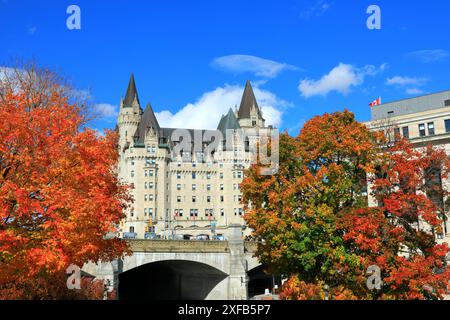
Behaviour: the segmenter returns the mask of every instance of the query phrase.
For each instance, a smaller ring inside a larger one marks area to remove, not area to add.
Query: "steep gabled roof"
[[[130,77],[130,78],[127,90],[124,101],[123,102],[123,107],[132,107],[135,97],[137,101],[139,105],[141,105],[140,104],[137,91],[134,77],[133,72]]]
[[[159,136],[161,129],[155,115],[153,110],[150,104],[149,103],[146,107],[134,136],[135,140],[135,142],[140,143],[144,143],[145,139],[145,137],[149,129],[152,128]]]
[[[237,119],[232,109],[230,108],[227,114],[228,115],[222,116],[222,117],[218,125],[217,129],[222,132],[222,134],[226,135],[226,130],[232,129],[236,130],[241,128]]]
[[[257,111],[258,116],[262,118],[262,116],[258,105],[251,85],[249,80],[247,80],[245,86],[245,87],[241,101],[240,107],[238,111],[238,118],[241,119],[246,119],[250,118],[250,112],[253,107],[255,107]]]

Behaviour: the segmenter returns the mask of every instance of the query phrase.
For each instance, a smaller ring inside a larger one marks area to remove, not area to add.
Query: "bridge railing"
[[[127,239],[126,241],[128,242],[132,251],[137,252],[181,252],[204,253],[212,253],[229,252],[228,241],[224,241],[180,240],[155,240],[133,239]],[[244,241],[244,248],[245,252],[253,253],[257,251],[258,242],[248,241]]]
[[[137,252],[181,252],[204,253],[213,253],[228,252],[228,241],[205,241],[197,240],[199,241],[187,240],[133,240],[129,239],[128,242],[132,251]]]

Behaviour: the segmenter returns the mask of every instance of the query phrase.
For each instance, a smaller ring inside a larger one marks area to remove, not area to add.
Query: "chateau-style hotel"
[[[122,182],[133,185],[132,193],[134,202],[120,228],[123,237],[142,238],[188,239],[192,237],[226,239],[229,225],[238,224],[243,226],[244,234],[249,234],[243,219],[243,207],[240,186],[243,179],[243,170],[249,167],[254,156],[250,148],[262,135],[269,136],[276,130],[270,126],[266,126],[262,112],[256,100],[251,84],[247,80],[239,108],[230,108],[227,114],[223,115],[215,130],[202,130],[166,128],[160,126],[152,108],[149,103],[143,111],[139,98],[134,77],[132,74],[125,97],[121,102],[117,128],[119,135],[119,147],[120,157],[118,169],[119,178]],[[174,157],[174,151],[180,151],[181,157]],[[212,150],[213,158],[207,156]],[[211,150],[214,143],[218,144]]]

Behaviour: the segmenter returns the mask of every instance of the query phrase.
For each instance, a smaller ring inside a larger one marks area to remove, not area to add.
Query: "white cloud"
[[[301,17],[305,18],[309,18],[313,16],[320,16],[330,9],[331,5],[332,5],[331,2],[323,0],[316,0],[312,5],[305,9],[301,12]]]
[[[204,93],[196,102],[188,104],[174,114],[166,110],[155,113],[159,123],[162,127],[181,128],[206,129],[216,129],[222,115],[227,113],[230,107],[234,110],[234,106],[239,106],[242,96],[244,88],[242,86],[230,85],[221,86],[212,91]],[[254,92],[259,105],[266,120],[266,125],[272,125],[279,127],[281,123],[282,114],[282,110],[290,105],[289,103],[279,98],[273,93],[269,91],[254,87]]]
[[[408,53],[410,54],[408,55],[424,63],[429,63],[442,61],[446,60],[450,58],[450,54],[448,51],[441,49],[436,49],[432,50],[420,50]]]
[[[339,65],[335,67],[327,74],[318,80],[305,79],[301,81],[298,88],[303,96],[307,98],[320,95],[324,96],[333,91],[339,92],[345,95],[350,92],[351,88],[362,84],[366,76],[374,76],[384,71],[389,66],[386,64],[382,64],[379,68],[372,65],[367,65],[362,68],[358,68],[349,64],[340,63]]]
[[[105,103],[99,103],[101,104],[96,104],[94,107],[95,113],[98,114],[99,117],[104,118],[117,117],[118,115],[117,107],[113,105]]]
[[[424,78],[411,77],[401,76],[395,76],[391,78],[386,79],[386,84],[389,85],[406,86],[410,85],[421,86],[425,85],[428,81],[428,79]]]
[[[421,89],[417,88],[407,88],[406,91],[407,94],[412,95],[420,95],[424,93],[425,92]]]
[[[280,73],[285,70],[298,70],[300,69],[292,65],[287,64],[261,58],[256,56],[235,54],[233,55],[229,55],[216,58],[211,62],[212,66],[225,71],[232,72],[237,74],[244,73],[248,72],[260,77],[275,78]]]
[[[424,93],[424,91],[420,88],[423,87],[430,80],[426,78],[413,77],[401,76],[395,76],[387,79],[386,82],[387,85],[394,86],[401,88],[405,88],[405,90],[406,94],[413,95],[419,95]]]
[[[28,34],[31,36],[35,34],[37,30],[37,27],[33,26],[31,27],[29,27],[28,30]]]

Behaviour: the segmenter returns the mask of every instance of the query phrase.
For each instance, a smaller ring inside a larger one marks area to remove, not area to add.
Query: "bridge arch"
[[[199,262],[186,260],[162,260],[155,262],[147,263],[119,274],[119,288],[118,286],[119,299],[130,300],[204,300],[213,293],[215,288],[219,286],[223,286],[222,282],[229,276],[222,271],[207,264]],[[219,292],[224,290],[215,290]]]

